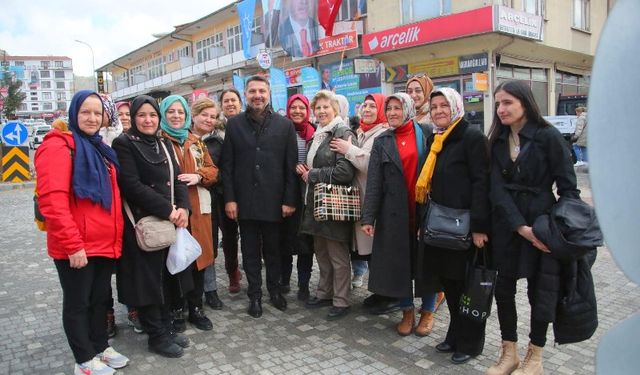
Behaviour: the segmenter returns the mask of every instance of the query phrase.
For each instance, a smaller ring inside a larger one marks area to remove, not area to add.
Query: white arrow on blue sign
[[[20,122],[16,121],[11,121],[6,123],[2,129],[2,138],[4,143],[9,146],[18,146],[22,145],[27,141],[28,135],[28,131],[25,125]]]

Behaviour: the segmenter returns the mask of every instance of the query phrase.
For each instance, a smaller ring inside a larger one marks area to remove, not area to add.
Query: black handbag
[[[425,245],[454,250],[468,250],[471,246],[470,221],[470,210],[466,209],[459,209],[447,207],[436,203],[429,197],[427,212],[424,219],[423,232],[423,241]]]
[[[467,271],[465,290],[460,299],[459,306],[459,314],[464,317],[477,322],[484,322],[490,315],[495,288],[495,284],[497,277],[497,271],[488,268],[487,256],[486,253],[489,249],[485,248],[476,250]],[[478,252],[482,252],[483,265],[478,263]]]

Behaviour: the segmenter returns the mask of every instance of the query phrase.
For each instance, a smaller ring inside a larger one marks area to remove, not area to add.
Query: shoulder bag
[[[453,250],[468,250],[471,246],[470,223],[470,210],[466,209],[458,209],[448,207],[435,203],[429,196],[427,212],[424,219],[423,228],[423,241],[426,245]]]
[[[315,221],[357,221],[361,219],[361,214],[360,191],[358,187],[354,186],[336,185],[331,183],[331,174],[329,183],[319,182],[314,185],[314,208],[313,212]]]
[[[150,215],[142,218],[136,222],[127,201],[123,199],[126,213],[134,227],[137,243],[140,249],[144,251],[151,252],[161,250],[170,246],[176,242],[176,227],[172,222]],[[172,160],[164,142],[160,139],[160,143],[166,156],[170,171],[170,179],[171,201],[172,207],[174,204],[174,173]]]

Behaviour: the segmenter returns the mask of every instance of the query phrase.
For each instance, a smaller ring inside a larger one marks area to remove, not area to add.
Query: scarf
[[[324,126],[320,126],[316,129],[311,145],[310,145],[307,157],[307,163],[311,169],[313,167],[313,162],[317,152],[319,148],[323,141],[333,133],[334,129],[340,126],[345,126],[343,120],[340,116],[336,116],[330,123]]]
[[[111,181],[105,160],[119,169],[117,156],[113,149],[103,142],[99,132],[92,134],[87,134],[80,130],[78,122],[78,115],[81,105],[89,96],[94,95],[102,102],[101,98],[96,92],[89,90],[81,90],[74,95],[69,108],[69,126],[75,142],[75,150],[73,160],[72,185],[75,196],[79,198],[88,199],[95,203],[99,203],[104,208],[110,211],[112,202],[112,190]]]
[[[417,82],[421,87],[425,96],[425,102],[417,111],[415,118],[418,123],[425,125],[431,122],[430,118],[429,109],[429,98],[434,86],[432,80],[425,74],[415,76],[407,81],[407,88],[411,82]]]
[[[171,136],[175,139],[182,145],[188,137],[189,131],[191,124],[191,114],[190,109],[186,101],[182,96],[176,95],[170,95],[163,100],[160,104],[160,112],[161,116],[160,127],[163,131]],[[166,121],[166,113],[170,106],[177,101],[180,102],[185,112],[185,121],[181,128],[174,128]]]
[[[393,99],[400,101],[403,107],[403,118],[402,123],[405,124],[411,119],[415,116],[415,110],[414,103],[412,99],[408,94],[404,93],[397,93],[387,97],[384,103],[385,115],[386,117],[386,109],[390,100]]]
[[[100,95],[103,105],[104,114],[106,114],[109,120],[109,124],[105,127],[102,127],[99,132],[105,142],[110,146],[113,140],[121,134],[123,130],[123,126],[119,118],[119,115],[117,107],[109,96],[109,95],[101,93]]]
[[[365,123],[361,118],[360,120],[360,128],[365,133],[370,130],[374,128],[378,124],[387,122],[385,114],[385,110],[384,106],[385,98],[384,94],[370,94],[365,97],[365,101],[368,100],[374,100],[377,110],[377,116],[373,123],[369,124]]]
[[[296,100],[300,100],[305,106],[307,111],[304,119],[302,122],[298,123],[293,122],[295,128],[300,138],[304,139],[305,143],[309,142],[312,138],[315,131],[313,127],[310,122],[310,105],[308,99],[304,95],[300,94],[295,94],[289,98],[287,105],[287,118],[291,119],[290,112],[290,108],[292,104]]]
[[[338,94],[334,94],[336,99],[337,100],[339,105],[340,113],[336,114],[338,116],[342,117],[343,121],[345,124],[349,122],[349,103],[347,98],[343,95]]]
[[[423,204],[426,203],[428,195],[431,190],[431,185],[437,159],[438,155],[441,151],[447,138],[464,116],[464,111],[462,98],[458,92],[450,88],[441,88],[433,91],[430,97],[431,98],[437,95],[443,95],[451,107],[451,122],[447,129],[441,133],[436,133],[428,154],[427,159],[420,174],[416,187],[416,202]]]

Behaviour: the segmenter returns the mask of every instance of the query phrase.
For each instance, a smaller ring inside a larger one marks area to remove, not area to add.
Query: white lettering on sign
[[[418,26],[414,26],[408,30],[401,32],[397,32],[393,34],[383,36],[381,41],[379,45],[380,48],[389,48],[387,47],[395,48],[400,47],[403,45],[417,42],[419,39],[419,34],[422,29]]]
[[[485,57],[481,58],[478,58],[467,60],[460,61],[460,66],[458,66],[462,69],[484,66],[488,65],[488,59]]]

